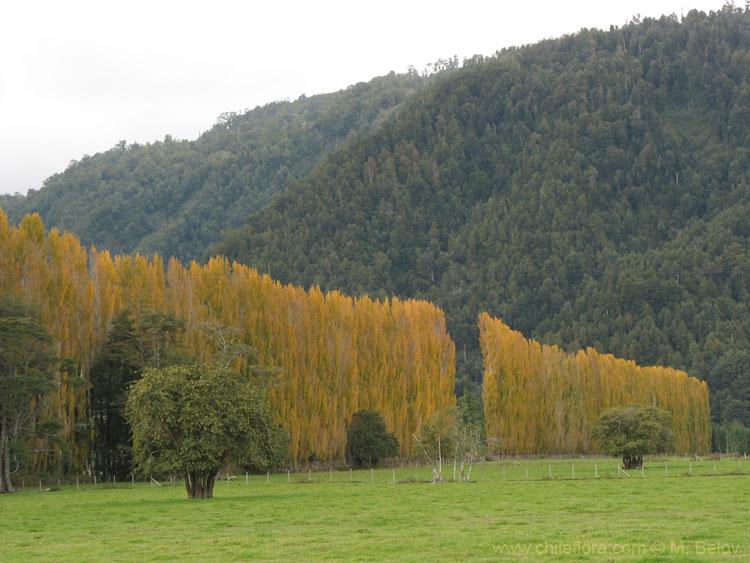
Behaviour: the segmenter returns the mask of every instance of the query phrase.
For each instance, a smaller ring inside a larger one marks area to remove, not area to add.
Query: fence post
[[[506,479],[506,472],[504,463],[503,462],[502,469],[502,476],[504,482]]]
[[[575,479],[575,472],[574,463],[571,463],[572,471],[572,478]]]
[[[526,472],[526,480],[529,480],[528,464],[528,460],[527,459],[525,464]]]
[[[595,478],[598,478],[598,469],[596,461],[595,464]]]
[[[371,468],[371,483],[374,484],[374,471],[372,467]]]
[[[271,483],[270,482],[270,470],[267,470],[267,484]]]

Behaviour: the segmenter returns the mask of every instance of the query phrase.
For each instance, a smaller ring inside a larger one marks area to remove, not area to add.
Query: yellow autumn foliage
[[[234,368],[243,369],[248,362],[279,367],[283,370],[270,394],[279,422],[291,433],[291,459],[332,459],[344,456],[347,422],[360,409],[376,409],[401,442],[401,455],[409,455],[413,446],[412,434],[431,413],[454,404],[454,345],[447,332],[443,312],[429,302],[394,299],[379,302],[366,297],[352,298],[333,292],[282,285],[248,267],[216,257],[203,266],[194,262],[187,266],[172,258],[165,267],[160,257],[116,256],[92,248],[87,252],[73,235],[52,231],[46,235],[39,215],[26,216],[18,227],[9,226],[6,215],[0,209],[0,292],[40,306],[42,319],[53,338],[59,357],[73,360],[58,369],[56,390],[44,400],[45,415],[61,419],[64,425],[62,444],[38,440],[34,469],[40,471],[80,471],[86,463],[91,435],[86,413],[87,385],[92,364],[105,342],[115,313],[127,308],[137,317],[148,310],[175,314],[187,322],[181,346],[195,358],[209,362],[217,352],[217,344],[206,336],[205,325],[215,323],[238,330],[239,338],[257,350],[255,357],[235,359]]]
[[[480,339],[484,366],[483,396],[487,437],[496,452],[507,454],[583,454],[594,452],[589,432],[595,421],[605,409],[631,403],[653,405],[670,412],[674,422],[675,445],[678,452],[706,453],[710,451],[711,435],[709,400],[707,383],[688,376],[685,372],[666,367],[646,367],[588,348],[572,356],[555,346],[543,345],[524,336],[486,313],[479,316]]]

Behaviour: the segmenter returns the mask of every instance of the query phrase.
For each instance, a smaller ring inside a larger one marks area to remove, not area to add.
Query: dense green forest
[[[295,181],[265,209],[250,217],[245,227],[230,234],[215,250],[287,282],[378,296],[395,295],[429,299],[445,310],[457,350],[458,392],[478,385],[481,375],[476,315],[484,309],[529,337],[573,351],[588,346],[647,365],[669,365],[708,381],[712,396],[712,416],[717,421],[739,420],[750,426],[750,319],[748,315],[750,208],[750,12],[729,6],[716,13],[689,12],[681,21],[674,17],[636,21],[608,31],[593,30],[465,61],[462,69],[443,75],[375,131],[359,135],[324,159],[309,176]]]
[[[413,73],[400,75],[392,74],[352,86],[337,93],[302,97],[293,102],[277,102],[240,114],[224,113],[212,128],[194,141],[179,141],[166,137],[163,142],[144,145],[120,143],[109,151],[72,162],[66,170],[47,179],[42,189],[30,191],[27,196],[0,196],[0,204],[13,222],[18,223],[25,214],[38,212],[48,226],[77,233],[83,243],[118,253],[155,253],[185,260],[201,258],[208,247],[221,239],[222,231],[242,226],[248,214],[264,207],[278,193],[284,190],[288,180],[307,175],[325,153],[345,143],[355,132],[377,128],[399,106],[428,82],[430,78]]]

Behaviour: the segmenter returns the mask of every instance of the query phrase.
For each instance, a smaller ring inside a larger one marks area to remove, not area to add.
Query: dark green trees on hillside
[[[167,136],[164,141],[146,145],[128,145],[123,141],[109,151],[72,162],[66,170],[47,179],[42,189],[30,191],[27,197],[0,196],[0,204],[12,221],[17,222],[26,214],[38,212],[48,226],[75,233],[86,246],[92,244],[115,253],[159,253],[164,257],[175,256],[184,261],[201,258],[208,247],[220,240],[222,231],[241,226],[249,214],[262,208],[291,181],[308,174],[324,154],[343,144],[358,132],[377,128],[391,113],[429,81],[415,73],[398,75],[392,74],[330,94],[303,97],[293,102],[276,102],[241,113],[224,113],[212,128],[194,141],[179,141]]]
[[[413,74],[385,77],[333,94],[274,104],[240,115],[228,114],[194,143],[169,141],[144,147],[121,145],[103,155],[83,159],[27,199],[3,198],[16,220],[26,211],[38,208],[51,224],[70,228],[88,242],[118,250],[160,251],[183,257],[197,257],[222,230],[240,224],[247,211],[258,210],[242,229],[232,230],[215,250],[282,281],[377,298],[396,296],[431,300],[447,313],[448,328],[457,345],[457,392],[478,391],[482,376],[476,317],[483,310],[536,340],[575,351],[589,347],[646,365],[670,365],[709,382],[714,421],[750,423],[750,398],[742,366],[750,341],[750,149],[750,12],[728,4],[719,11],[636,21],[607,31],[591,30],[469,61],[428,81]]]
[[[532,338],[573,351],[589,347],[646,365],[669,365],[709,381],[716,420],[749,419],[750,403],[732,359],[750,346],[750,222],[750,151],[750,127],[746,127],[750,76],[750,12],[727,6],[718,13],[689,12],[681,22],[674,17],[648,19],[605,31],[592,30],[501,53],[440,77],[377,131],[359,137],[326,157],[307,178],[301,179],[217,247],[217,251],[266,272],[283,281],[378,296],[395,295],[429,299],[445,310],[457,351],[457,391],[478,386],[482,375],[475,318],[483,309]]]

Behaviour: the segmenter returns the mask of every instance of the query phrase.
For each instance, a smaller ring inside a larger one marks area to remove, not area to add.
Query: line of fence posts
[[[742,461],[747,459],[747,452],[737,458],[737,471],[742,472]],[[507,481],[506,462],[504,458],[501,462],[502,474],[502,481]],[[414,467],[414,481],[419,483],[419,464],[415,460]],[[684,453],[684,461],[688,463],[688,474],[693,475],[693,464]],[[480,458],[480,481],[484,481],[484,458]],[[525,480],[531,480],[530,475],[528,459],[525,459]],[[547,478],[553,479],[552,463],[548,460],[548,467]],[[616,467],[619,475],[630,476],[618,463]],[[329,483],[334,483],[333,466],[329,466]],[[575,463],[571,461],[571,479],[576,479]],[[99,486],[97,476],[94,472],[92,479],[94,490]],[[370,467],[370,483],[375,485],[374,468]],[[390,484],[397,484],[395,468],[392,468],[392,476]],[[594,461],[594,478],[599,479],[598,464]],[[80,490],[80,477],[75,475],[76,491]],[[38,493],[43,491],[42,478],[38,478]],[[669,476],[668,461],[664,461],[665,476]],[[642,478],[645,478],[645,463],[640,463]],[[308,466],[308,481],[312,483],[312,469]],[[349,482],[353,482],[353,470],[349,466]],[[131,474],[130,488],[135,488],[134,474]],[[713,473],[718,475],[717,462],[713,461]],[[266,473],[266,483],[270,485],[270,469]],[[249,473],[245,471],[245,485],[249,485]],[[162,486],[151,477],[150,484],[153,488],[155,482],[158,487]],[[291,483],[291,472],[287,469],[287,483]],[[25,493],[25,480],[21,480],[21,490]],[[57,489],[61,488],[61,479],[57,477]],[[112,479],[113,487],[117,485],[116,475]],[[227,473],[226,479],[228,483],[233,478]],[[723,455],[720,451],[720,457],[719,462],[723,462]],[[737,454],[732,454],[733,459]],[[170,484],[172,479],[170,475]]]

